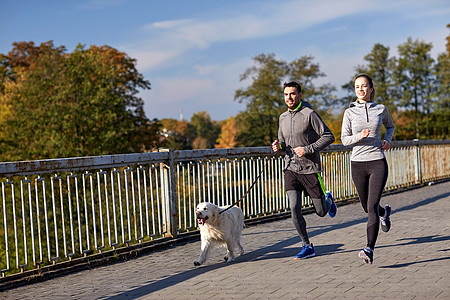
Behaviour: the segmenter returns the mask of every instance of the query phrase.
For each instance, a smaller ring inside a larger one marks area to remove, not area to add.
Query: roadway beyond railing
[[[282,156],[273,154],[268,146],[247,148],[194,150],[182,151],[169,150],[160,152],[0,163],[1,191],[0,218],[0,273],[5,280],[21,273],[39,273],[44,267],[62,265],[75,261],[87,260],[98,255],[105,255],[150,244],[157,244],[198,230],[195,215],[195,206],[200,202],[206,201],[226,206],[230,205],[240,198],[261,172],[261,177],[246,197],[239,205],[243,210],[247,221],[281,215],[288,215],[289,207],[284,191],[283,172],[284,162]],[[386,152],[389,165],[389,176],[385,191],[411,187],[433,181],[449,179],[450,175],[450,141],[415,141],[394,142],[391,149]],[[356,198],[356,191],[351,181],[350,168],[350,149],[341,145],[330,145],[321,155],[325,185],[333,194],[337,203]],[[308,197],[303,197],[304,208],[312,206]]]

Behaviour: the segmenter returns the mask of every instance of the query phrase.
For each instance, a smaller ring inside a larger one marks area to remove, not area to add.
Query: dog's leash
[[[248,189],[241,198],[230,206],[223,210],[218,213],[221,214],[226,211],[230,209],[235,206],[245,198],[256,183],[259,179],[264,171],[267,164],[268,159],[267,160],[266,158],[265,164],[258,176],[256,178]]]

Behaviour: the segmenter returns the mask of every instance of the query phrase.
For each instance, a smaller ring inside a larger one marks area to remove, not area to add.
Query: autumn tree
[[[143,111],[143,101],[138,96],[138,89],[150,89],[150,85],[135,68],[136,60],[129,58],[126,54],[108,46],[91,46],[88,50],[79,44],[72,53],[68,53],[64,47],[55,47],[51,41],[35,47],[33,42],[13,43],[13,49],[1,61],[1,79],[0,107],[2,114],[0,121],[1,131],[0,136],[1,160],[18,160],[97,155],[143,151],[157,147],[157,141],[155,133],[158,126],[157,121],[148,121]]]
[[[237,146],[237,139],[238,129],[236,125],[235,118],[231,117],[225,121],[221,127],[221,131],[218,140],[217,138],[217,143],[214,148],[233,148]]]
[[[191,125],[186,121],[181,121],[174,119],[163,119],[160,121],[161,125],[160,135],[162,136],[162,147],[178,150],[188,150],[192,149],[192,142],[194,139],[194,131]]]

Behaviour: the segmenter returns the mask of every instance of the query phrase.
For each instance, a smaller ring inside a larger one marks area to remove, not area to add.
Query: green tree
[[[214,148],[214,145],[220,133],[220,127],[212,121],[209,114],[206,111],[202,111],[195,114],[191,117],[190,123],[195,133],[195,139],[192,145],[193,149],[201,149]]]
[[[287,74],[287,66],[286,62],[276,59],[274,54],[261,54],[253,58],[256,65],[247,69],[240,77],[240,81],[253,80],[248,89],[238,89],[235,93],[235,99],[241,103],[246,101],[246,110],[240,113],[236,116],[236,120],[240,129],[237,139],[239,144],[247,146],[258,146],[265,145],[274,140],[277,134],[277,121],[280,113],[285,107],[281,91],[281,85]]]
[[[330,84],[324,84],[320,86],[314,85],[313,81],[326,75],[322,72],[321,73],[319,64],[313,62],[313,56],[304,56],[293,61],[287,66],[288,70],[289,81],[296,81],[300,83],[302,87],[303,98],[311,104],[311,105],[322,117],[327,114],[330,108],[338,106],[336,98],[333,94],[336,90],[336,88]]]
[[[396,109],[391,91],[392,91],[391,77],[391,72],[390,68],[391,60],[389,57],[389,47],[386,47],[378,43],[374,45],[374,46],[371,52],[363,58],[368,62],[367,69],[367,73],[371,75],[375,83],[376,89],[376,96],[377,102],[386,105],[390,112],[394,112]]]
[[[436,92],[435,97],[436,101],[434,101],[432,109],[433,109],[432,120],[433,137],[439,139],[444,139],[448,138],[449,132],[450,108],[450,35],[447,36],[446,53],[439,54],[435,67],[434,74],[436,77]],[[450,29],[450,24],[446,26]]]
[[[363,57],[367,64],[368,65],[360,65],[355,68],[355,74],[349,82],[341,87],[348,92],[348,95],[340,99],[341,103],[346,105],[356,99],[354,91],[354,84],[353,80],[358,74],[365,73],[371,76],[374,82],[376,102],[386,105],[390,112],[395,112],[397,108],[394,102],[394,97],[392,93],[393,89],[392,84],[392,60],[389,56],[389,48],[381,44],[377,43],[373,47],[370,53]]]
[[[239,113],[236,117],[236,121],[239,132],[237,138],[238,145],[249,146],[256,146],[267,145],[277,137],[278,125],[278,117],[286,108],[282,92],[282,83],[286,81],[298,81],[302,86],[302,92],[304,99],[312,104],[313,108],[319,111],[328,111],[330,103],[334,102],[334,98],[330,94],[335,90],[330,84],[317,87],[313,84],[313,80],[326,75],[319,71],[319,64],[314,64],[312,56],[305,56],[288,63],[282,60],[277,60],[274,54],[261,54],[253,58],[256,64],[255,66],[249,68],[241,75],[240,80],[253,80],[248,88],[236,90],[235,99],[241,102],[246,102],[246,111]]]
[[[429,115],[431,111],[434,83],[435,83],[432,74],[434,61],[430,55],[432,44],[423,42],[418,40],[413,41],[411,37],[406,42],[398,46],[399,58],[394,60],[393,84],[397,87],[399,104],[407,110],[412,109],[415,113],[415,134],[416,138],[429,137]]]
[[[158,141],[155,134],[159,124],[157,120],[149,121],[143,111],[143,101],[137,95],[139,89],[149,89],[150,85],[135,68],[135,60],[130,58],[125,54],[107,46],[97,47],[92,45],[88,50],[79,44],[73,53],[66,53],[65,47],[55,47],[52,42],[42,43],[39,47],[30,42],[14,43],[14,48],[1,62],[4,70],[2,78],[3,90],[0,96],[0,103],[2,114],[0,121],[1,131],[0,136],[1,160],[18,160],[97,155],[145,151],[156,147]]]
[[[376,101],[386,105],[391,113],[396,123],[396,139],[405,139],[420,138],[424,139],[435,138],[445,138],[448,134],[449,104],[449,53],[439,55],[437,62],[432,59],[430,55],[432,44],[427,43],[409,38],[406,42],[398,46],[399,57],[389,58],[389,48],[379,44],[375,44],[371,52],[363,58],[369,63],[355,68],[356,74],[367,73],[373,78],[376,91]],[[348,91],[348,96],[341,98],[341,101],[351,102],[355,99],[352,81],[341,87]]]

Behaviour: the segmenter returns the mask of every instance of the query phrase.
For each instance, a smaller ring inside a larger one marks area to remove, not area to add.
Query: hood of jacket
[[[368,109],[369,109],[376,106],[377,105],[376,103],[372,101],[368,102],[360,102],[356,100],[356,101],[350,103],[349,106],[351,108],[363,109],[365,110],[366,122],[369,122],[369,116]]]
[[[305,101],[302,100],[299,107],[293,110],[288,109],[289,112],[296,112],[301,110],[306,107],[307,107],[311,109],[312,109],[311,104],[310,106],[309,102]]]
[[[369,108],[373,106],[374,106],[378,105],[376,103],[372,101],[368,102],[358,102],[357,100],[352,102],[349,105],[350,109],[352,107],[361,107],[361,108],[365,107],[369,107]]]

